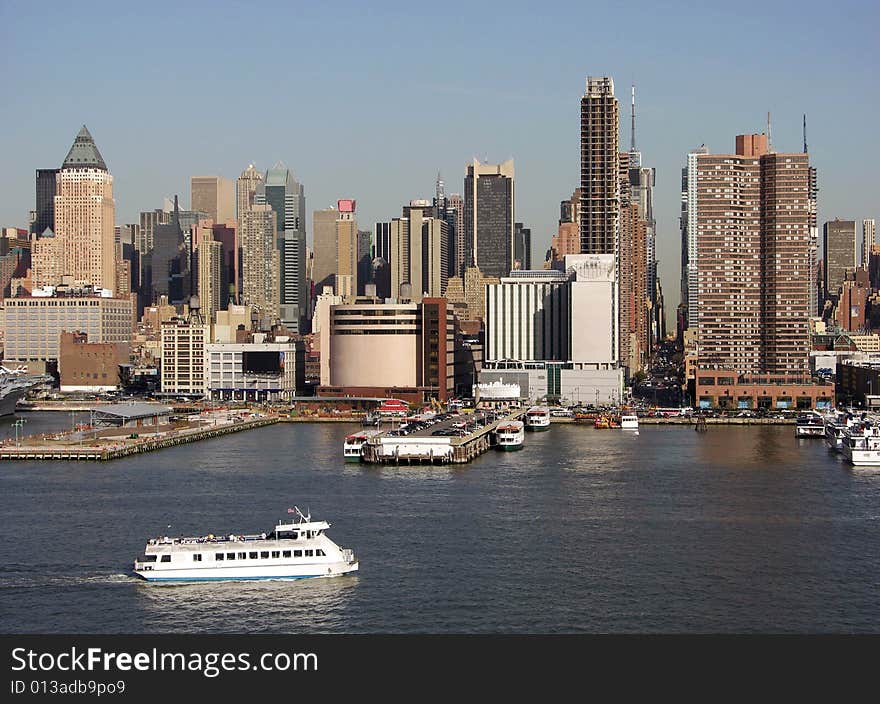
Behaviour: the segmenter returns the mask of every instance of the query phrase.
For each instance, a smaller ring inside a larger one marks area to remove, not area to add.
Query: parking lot
[[[468,413],[449,412],[427,417],[423,416],[420,420],[402,421],[399,427],[384,434],[387,436],[402,436],[425,437],[433,436],[452,437],[464,437],[494,422],[505,414],[487,410]]]

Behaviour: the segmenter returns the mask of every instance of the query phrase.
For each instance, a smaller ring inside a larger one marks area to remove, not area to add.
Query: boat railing
[[[354,563],[354,554],[352,549],[341,549],[343,560],[348,564]]]

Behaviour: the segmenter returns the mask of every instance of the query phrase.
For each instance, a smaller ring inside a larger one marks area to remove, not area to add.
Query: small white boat
[[[824,437],[826,429],[823,417],[815,411],[799,415],[796,420],[796,437]]]
[[[503,423],[496,428],[497,448],[504,451],[511,451],[522,450],[524,443],[524,422],[514,420]]]
[[[859,420],[849,413],[839,412],[826,416],[824,428],[825,442],[830,450],[836,452],[843,452],[843,447],[844,437],[847,430],[857,424]]]
[[[551,414],[549,407],[543,406],[535,406],[528,409],[525,418],[525,429],[532,431],[545,431],[550,428]]]
[[[622,414],[620,421],[620,428],[623,429],[638,430],[639,425],[638,420],[638,416],[634,414]]]
[[[880,466],[880,427],[871,424],[865,423],[853,427],[845,431],[842,449],[843,454],[847,461],[856,466]]]
[[[330,526],[329,522],[311,520],[310,515],[304,515],[296,507],[287,510],[300,516],[297,522],[278,522],[270,534],[188,537],[175,538],[163,537],[149,540],[144,551],[134,562],[134,573],[150,582],[175,582],[274,579],[292,579],[339,576],[358,570],[358,563],[352,550],[341,548],[326,536],[325,532]]]
[[[367,430],[352,434],[346,437],[343,446],[343,454],[346,462],[362,462],[362,450],[368,439],[379,432],[375,430],[371,431]]]

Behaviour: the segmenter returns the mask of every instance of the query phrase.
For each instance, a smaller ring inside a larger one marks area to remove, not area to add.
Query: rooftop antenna
[[[773,152],[772,143],[771,118],[771,114],[768,110],[767,117],[767,125],[768,147],[768,152]]]
[[[803,153],[806,154],[808,153],[808,149],[806,131],[806,113],[803,116]]]

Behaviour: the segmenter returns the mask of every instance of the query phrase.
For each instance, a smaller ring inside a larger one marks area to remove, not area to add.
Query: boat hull
[[[518,451],[523,449],[524,445],[521,443],[517,444],[500,444],[496,446],[499,450],[504,451]]]
[[[814,437],[821,438],[825,436],[825,431],[824,427],[797,426],[796,431],[796,437]]]
[[[344,459],[346,463],[360,463],[364,460],[362,458],[359,454],[358,456],[345,456]]]
[[[280,565],[268,569],[263,566],[232,568],[227,567],[219,568],[211,567],[191,569],[135,570],[137,576],[149,582],[182,582],[227,581],[279,580],[338,577],[358,570],[358,562],[352,563],[315,563],[299,565]]]
[[[13,389],[0,399],[0,417],[11,415],[15,413],[17,403],[26,393],[27,389],[21,388],[23,389]]]
[[[547,431],[551,428],[549,424],[545,425],[530,425],[526,424],[525,429],[532,432],[540,432]]]

